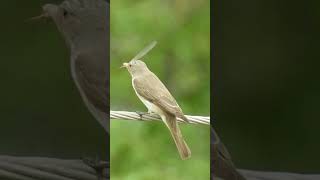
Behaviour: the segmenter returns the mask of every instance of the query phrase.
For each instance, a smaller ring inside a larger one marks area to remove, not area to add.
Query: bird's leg
[[[142,120],[143,116],[146,115],[151,115],[155,113],[153,112],[152,111],[148,109],[148,112],[144,112],[136,111],[136,113],[140,116],[140,120]]]
[[[140,120],[142,120],[144,114],[145,115],[149,113],[138,111],[135,112],[140,116]]]

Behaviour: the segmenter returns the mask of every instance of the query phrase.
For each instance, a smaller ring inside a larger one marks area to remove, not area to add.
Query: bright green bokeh
[[[146,109],[136,96],[131,85],[131,78],[127,70],[119,68],[123,62],[128,61],[136,55],[141,49],[154,40],[158,41],[158,45],[143,58],[149,67],[164,83],[179,103],[185,114],[209,116],[210,108],[210,11],[209,0],[190,1],[168,1],[152,0],[136,1],[123,0],[111,2],[111,67],[110,86],[111,110],[146,111]],[[179,179],[187,180],[202,179],[209,179],[210,173],[210,137],[209,126],[203,125],[180,125],[182,132],[192,151],[192,158],[185,161],[181,160],[169,132],[163,123],[157,122],[139,122],[119,121],[112,120],[111,125],[111,179],[116,180],[145,180],[168,179],[172,180]]]

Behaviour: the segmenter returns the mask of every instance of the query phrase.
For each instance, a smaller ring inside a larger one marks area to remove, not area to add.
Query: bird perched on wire
[[[169,130],[177,147],[179,153],[182,159],[186,159],[191,157],[191,152],[188,146],[184,140],[182,134],[178,125],[177,118],[180,118],[188,123],[188,119],[184,115],[181,109],[178,104],[174,98],[165,86],[155,74],[149,70],[147,66],[143,61],[139,60],[141,58],[156,45],[156,42],[154,41],[137,54],[131,61],[127,63],[123,63],[122,67],[126,67],[132,78],[132,85],[137,95],[147,108],[149,113],[155,113],[159,115]]]
[[[109,4],[103,0],[65,0],[59,5],[49,4],[43,5],[43,14],[32,19],[47,18],[51,18],[54,22],[66,41],[66,43],[69,47],[71,52],[71,71],[72,77],[78,89],[83,100],[87,107],[93,115],[108,133],[109,131],[109,71]]]

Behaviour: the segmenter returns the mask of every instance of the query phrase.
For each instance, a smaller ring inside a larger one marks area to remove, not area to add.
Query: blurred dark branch
[[[92,162],[95,164],[100,164],[101,166],[99,168],[95,169],[90,166],[83,160],[65,160],[53,158],[35,157],[22,157],[6,156],[2,155],[0,158],[0,179],[13,180],[33,180],[37,179],[50,180],[100,180],[109,178],[109,163],[104,161]]]

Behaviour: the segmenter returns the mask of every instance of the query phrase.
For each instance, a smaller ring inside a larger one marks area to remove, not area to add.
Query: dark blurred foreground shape
[[[107,132],[109,132],[109,50],[109,31],[109,4],[103,0],[65,0],[60,5],[50,4],[45,4],[43,7],[43,16],[52,20],[56,25],[58,30],[63,36],[70,51],[70,68],[72,77],[76,86],[80,93],[83,102],[94,117]]]
[[[228,180],[245,180],[245,178],[237,171],[235,166],[232,161],[231,156],[224,145],[220,140],[217,134],[213,128],[211,128],[211,171],[213,171],[213,176],[215,177],[219,177]]]
[[[251,170],[237,169],[233,163],[231,157],[226,148],[222,143],[213,128],[211,128],[211,176],[212,180],[270,180],[320,180],[320,174],[302,174],[286,172],[282,172],[260,171]]]
[[[10,156],[0,156],[0,179],[31,180],[37,179],[52,180],[81,179],[85,180],[96,179],[107,179],[109,172],[109,138],[103,129],[93,118],[85,107],[71,77],[69,55],[63,38],[54,27],[52,22],[47,24],[41,21],[25,22],[28,18],[41,13],[41,6],[47,2],[30,1],[26,2],[13,0],[2,4],[2,20],[6,25],[1,31],[0,35],[4,42],[1,46],[2,51],[1,58],[7,61],[1,61],[1,76],[3,85],[1,91],[2,105],[0,135],[1,144],[0,149],[0,154],[10,154]],[[108,32],[98,39],[106,40],[102,47],[108,57]],[[105,6],[101,11],[106,12],[102,17],[101,26],[108,29],[108,22],[102,22],[107,16],[108,11]],[[78,42],[82,37],[89,38],[98,34],[85,33],[80,38],[73,36]],[[80,0],[80,2],[91,5],[98,1]],[[89,47],[91,42],[81,45]],[[104,61],[108,63],[108,58],[103,58]],[[67,0],[63,2],[76,2],[71,0]],[[84,29],[90,29],[87,25]],[[68,42],[71,39],[64,39]],[[92,56],[97,55],[93,52]]]
[[[33,157],[22,157],[4,156],[0,156],[0,179],[3,180],[96,180],[109,179],[109,166],[108,162],[98,162],[101,164],[101,168],[94,169],[86,164],[85,164],[83,160],[65,160],[53,158]]]
[[[319,45],[320,25],[319,1],[294,1],[260,0],[254,1],[244,0],[242,1],[214,1],[213,18],[214,27],[213,75],[213,86],[212,90],[214,114],[217,119],[213,125],[232,157],[233,161],[237,168],[270,172],[290,172],[295,174],[286,174],[293,178],[302,176],[297,174],[320,174],[320,130],[320,113],[319,109],[320,95],[319,71],[320,63]],[[276,178],[278,174],[273,174]]]

